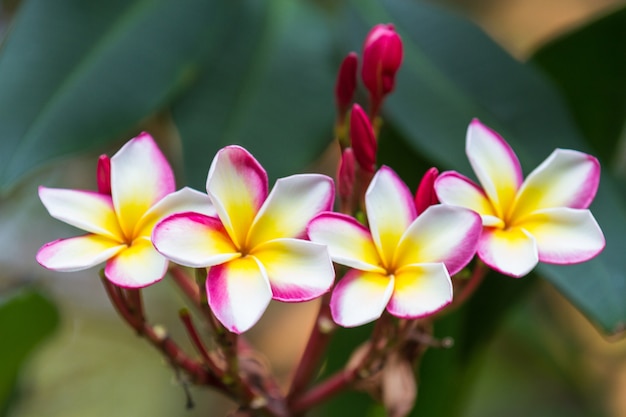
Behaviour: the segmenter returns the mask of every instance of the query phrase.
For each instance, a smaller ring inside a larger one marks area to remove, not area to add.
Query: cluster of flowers
[[[246,331],[257,322],[272,299],[287,302],[308,301],[332,290],[330,305],[333,319],[341,326],[356,326],[376,320],[385,310],[401,319],[430,316],[453,301],[452,276],[462,270],[476,255],[486,265],[508,276],[519,277],[528,274],[538,262],[565,264],[585,261],[600,253],[605,243],[601,230],[588,209],[597,190],[601,168],[596,158],[576,151],[557,149],[524,180],[518,158],[504,139],[476,119],[469,124],[466,140],[466,152],[479,184],[454,171],[440,173],[435,169],[428,170],[415,196],[390,167],[375,168],[376,140],[372,125],[384,96],[393,89],[395,74],[402,60],[401,41],[390,25],[377,25],[367,38],[361,73],[372,103],[369,116],[356,104],[350,112],[351,146],[344,146],[338,176],[339,212],[332,212],[335,195],[333,179],[321,174],[301,174],[279,179],[270,192],[266,171],[250,153],[240,146],[228,146],[219,151],[210,166],[205,193],[186,188],[176,191],[172,169],[150,135],[144,132],[124,145],[113,157],[101,156],[97,168],[98,192],[40,187],[38,194],[51,216],[86,231],[86,235],[49,242],[38,251],[37,261],[46,268],[59,271],[81,270],[106,262],[104,273],[107,279],[121,288],[143,288],[164,278],[170,261],[193,268],[206,268],[206,292],[209,306],[219,321],[234,334]],[[350,54],[342,64],[336,95],[341,116],[348,111],[355,86],[357,55]],[[363,186],[362,205],[366,220],[359,222],[354,216],[354,160],[370,181]],[[334,263],[350,268],[336,284]]]

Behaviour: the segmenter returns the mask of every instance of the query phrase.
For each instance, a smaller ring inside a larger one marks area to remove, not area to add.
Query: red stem
[[[340,392],[347,388],[356,378],[358,371],[358,367],[350,370],[345,369],[333,375],[304,394],[293,400],[290,405],[290,410],[295,414],[302,413],[315,405]]]
[[[449,312],[458,308],[464,304],[473,294],[480,285],[489,270],[489,269],[484,263],[477,259],[477,261],[471,276],[463,287],[459,295],[455,297],[450,305],[442,311]]]

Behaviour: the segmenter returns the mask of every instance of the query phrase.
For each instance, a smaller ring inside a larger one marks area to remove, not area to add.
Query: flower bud
[[[111,165],[110,158],[104,154],[99,157],[97,165],[97,185],[99,193],[104,194],[111,195]]]
[[[370,31],[365,40],[363,48],[362,79],[364,84],[370,93],[371,98],[373,102],[372,105],[377,108],[385,95],[394,89],[396,73],[402,63],[403,53],[402,42],[400,36],[396,33],[393,24],[378,24]]]
[[[343,120],[345,114],[349,108],[353,98],[356,88],[356,83],[358,62],[358,58],[356,52],[350,52],[341,63],[337,77],[335,88],[335,97],[338,114],[340,120]]]
[[[377,144],[373,129],[369,119],[365,112],[358,104],[354,104],[352,108],[350,119],[350,138],[355,158],[361,168],[367,172],[374,172],[376,159],[377,148]]]
[[[438,169],[432,166],[423,176],[417,189],[414,200],[417,212],[419,214],[425,211],[430,206],[439,203],[434,187],[434,183],[439,173]]]
[[[341,200],[348,200],[352,198],[355,179],[355,159],[353,149],[348,147],[342,153],[340,161],[339,161],[337,177],[338,185],[338,193]]]

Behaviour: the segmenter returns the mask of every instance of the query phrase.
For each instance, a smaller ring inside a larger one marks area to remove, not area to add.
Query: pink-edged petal
[[[124,242],[124,236],[119,226],[112,202],[111,197],[103,194],[87,191],[39,187],[39,197],[51,216],[64,222],[88,232],[104,236],[119,242]]]
[[[333,320],[338,324],[344,327],[355,327],[375,320],[380,317],[388,303],[393,292],[394,284],[393,277],[377,273],[357,270],[350,270],[337,284],[332,294],[330,305]]]
[[[202,214],[207,216],[216,217],[216,212],[208,195],[185,186],[184,188],[166,196],[153,206],[138,223],[137,230],[134,236],[146,236],[150,237],[153,229],[157,222],[171,215],[186,212],[192,212]]]
[[[239,146],[232,145],[221,149],[215,157],[210,168],[207,181],[207,191],[212,200],[219,217],[233,240],[236,246],[240,248],[244,245],[251,225],[267,196],[268,190],[268,181],[266,172],[256,159],[246,150]]]
[[[578,208],[583,209],[588,207],[595,196],[598,187],[600,176],[600,166],[597,159],[587,154],[571,150],[556,149],[551,155],[528,176],[521,188],[513,212],[510,217],[514,221],[532,213],[537,210],[560,207]]]
[[[398,243],[408,227],[416,217],[416,210],[411,192],[406,185],[391,168],[383,166],[376,173],[365,194],[365,204],[372,237],[385,266],[389,268]]]
[[[440,205],[430,206],[430,207],[411,224],[399,244],[394,261],[394,269],[398,269],[410,264],[437,263],[444,263],[451,275],[456,274],[472,259],[476,251],[477,242],[482,230],[481,217],[473,211],[458,206]]]
[[[538,262],[538,257],[537,246],[534,238],[527,232],[521,228],[515,227],[507,230],[488,228],[484,229],[478,244],[477,253],[479,257],[486,264],[493,269],[504,274],[514,277],[521,277],[527,274],[535,267]]]
[[[44,267],[51,270],[67,272],[82,270],[95,266],[107,260],[126,248],[126,246],[115,241],[98,235],[88,234],[88,235],[58,240],[48,243],[41,247],[36,256],[36,260]]]
[[[417,318],[427,316],[440,310],[452,301],[453,289],[449,273],[443,263],[412,265],[404,267],[395,274],[395,284],[393,293],[386,310],[393,315],[402,318]]]
[[[241,256],[234,245],[220,221],[216,218],[197,213],[180,213],[168,217],[157,224],[153,230],[152,241],[157,250],[169,259],[182,265],[193,267],[204,267],[221,264]]]
[[[492,202],[497,217],[503,218],[513,202],[517,192],[523,181],[523,176],[518,158],[508,143],[498,134],[483,124],[475,118],[470,124],[467,131],[466,146],[466,152],[473,169],[486,194]]]
[[[602,251],[605,245],[604,236],[599,226],[589,210],[583,209],[557,208],[538,211],[527,217],[521,226],[535,238],[539,254],[539,261],[557,264],[569,264],[583,262],[592,258]]]
[[[499,219],[484,191],[476,184],[468,178],[455,171],[446,171],[437,178],[434,186],[439,200],[444,204],[460,206],[470,209],[480,214],[483,220],[483,225],[488,226],[499,226],[504,225],[503,221]]]
[[[321,212],[331,209],[334,198],[334,185],[332,179],[324,175],[316,174],[301,174],[279,179],[276,183],[259,212],[252,226],[245,247],[253,248],[261,243],[280,238],[304,238],[307,225],[312,218]]]
[[[206,287],[209,305],[217,318],[227,329],[238,334],[246,331],[258,321],[267,307],[272,297],[272,293],[266,273],[261,265],[251,256],[236,259],[221,265],[210,267],[207,278]]]
[[[167,259],[157,252],[149,239],[141,238],[135,240],[130,247],[129,246],[107,262],[105,269],[105,276],[112,282],[121,287],[130,288],[140,288],[145,287],[161,280],[165,274],[167,269],[168,263]]]
[[[122,229],[127,237],[133,236],[136,224],[146,211],[165,196],[175,190],[175,182],[172,170],[168,162],[150,135],[144,132],[126,143],[111,159],[111,190],[114,206]]]
[[[265,268],[271,286],[274,299],[286,302],[294,302],[307,301],[320,296],[330,289],[334,281],[334,269],[326,247],[322,245],[307,241],[295,239],[277,239],[258,246],[251,253]]]
[[[326,245],[332,260],[336,263],[357,269],[374,272],[385,273],[382,262],[372,239],[370,232],[353,218],[343,214],[331,212],[325,212],[314,218],[309,224],[307,231],[310,240],[319,244]]]

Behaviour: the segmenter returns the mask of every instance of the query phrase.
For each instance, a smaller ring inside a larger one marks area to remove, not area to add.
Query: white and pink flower
[[[217,217],[190,212],[173,215],[158,224],[153,232],[153,242],[160,252],[179,264],[199,268],[208,267],[206,286],[208,302],[217,319],[232,332],[239,333],[246,331],[258,321],[272,299],[288,302],[306,301],[318,297],[329,290],[334,280],[334,270],[326,248],[322,245],[304,240],[307,223],[318,213],[330,209],[334,198],[334,185],[329,177],[317,174],[302,174],[279,179],[269,195],[267,174],[260,164],[243,147],[227,146],[218,152],[210,168],[207,181],[207,190],[217,212]]]
[[[474,256],[481,229],[480,217],[473,211],[458,207],[435,205],[428,208],[418,217],[411,192],[392,169],[383,166],[375,175],[366,192],[365,201],[369,230],[353,218],[342,214],[330,212],[322,213],[312,220],[308,228],[308,235],[312,241],[327,245],[332,259],[337,263],[353,268],[337,283],[331,298],[331,311],[334,321],[345,327],[353,327],[376,320],[386,309],[390,314],[403,318],[416,318],[429,315],[441,309],[452,301],[453,292],[450,276],[460,271]]]
[[[467,130],[466,152],[480,185],[454,171],[443,172],[435,182],[436,194],[442,203],[470,208],[482,216],[483,230],[477,250],[478,256],[490,267],[502,273],[515,277],[525,276],[540,262],[559,264],[570,264],[586,261],[597,255],[606,246],[603,233],[588,208],[596,194],[600,176],[600,166],[597,159],[587,154],[571,150],[557,149],[524,180],[518,158],[507,142],[500,136],[477,120],[473,120]]]
[[[166,272],[168,263],[167,259],[156,251],[151,242],[152,229],[159,220],[168,215],[181,211],[198,210],[208,214],[216,213],[206,195],[187,188],[175,192],[175,182],[171,167],[149,133],[142,133],[125,144],[111,159],[101,158],[98,168],[98,183],[100,192],[39,187],[39,197],[51,216],[87,232],[86,235],[53,241],[44,245],[38,252],[36,258],[41,265],[49,269],[59,271],[74,271],[86,269],[106,262],[104,273],[109,280],[119,286],[129,288],[141,288],[161,280]]]

